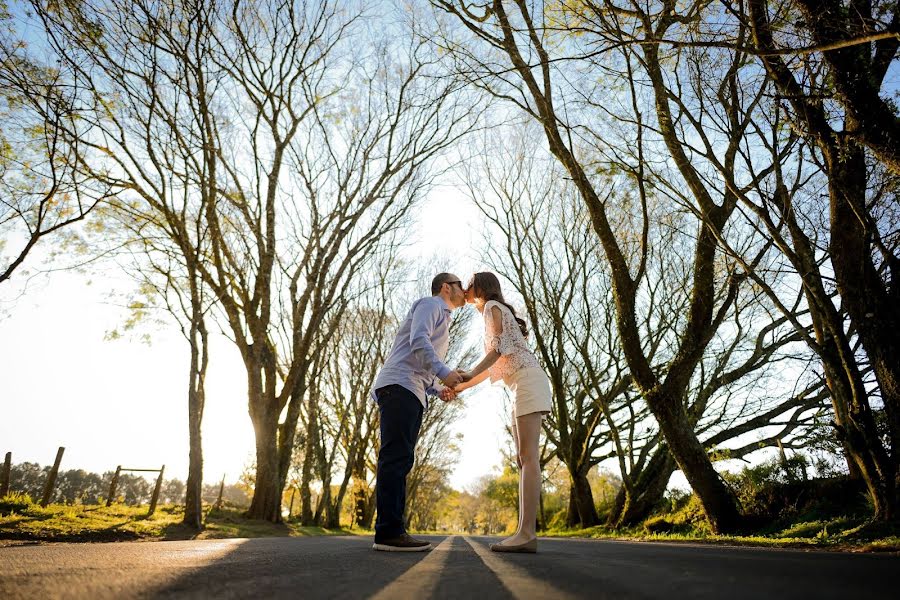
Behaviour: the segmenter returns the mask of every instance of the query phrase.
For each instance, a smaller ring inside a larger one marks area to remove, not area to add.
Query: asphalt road
[[[372,539],[360,537],[320,537],[91,544],[59,544],[0,547],[0,598],[264,598],[474,598],[478,600],[518,598],[714,598],[718,599],[837,598],[896,598],[900,560],[898,556],[584,540],[541,539],[537,555],[492,554],[486,546],[497,538],[453,536],[432,538],[437,548],[428,553],[384,553],[371,550]]]

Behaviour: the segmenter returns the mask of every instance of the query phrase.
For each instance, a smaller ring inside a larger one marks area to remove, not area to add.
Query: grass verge
[[[90,542],[205,539],[334,535],[356,535],[370,532],[342,529],[326,529],[319,527],[305,527],[293,522],[278,524],[243,518],[241,510],[227,508],[208,512],[205,529],[198,532],[182,524],[184,509],[180,505],[159,505],[154,515],[147,517],[148,507],[114,504],[110,507],[77,505],[48,505],[45,509],[36,504],[19,504],[13,509],[0,511],[0,544],[12,544],[24,542]]]
[[[241,510],[227,508],[208,512],[205,529],[199,532],[182,525],[183,506],[161,505],[153,516],[147,517],[147,508],[115,504],[111,506],[53,505],[43,508],[29,500],[8,497],[0,500],[0,545],[36,542],[88,542],[316,536],[329,535],[372,535],[371,530],[326,529],[318,527],[305,527],[293,522],[278,524],[244,518]],[[900,522],[885,523],[850,517],[800,521],[743,535],[716,535],[701,527],[679,522],[672,531],[654,531],[643,526],[630,529],[614,530],[601,526],[584,529],[566,529],[542,531],[540,536],[682,543],[705,543],[742,546],[873,552],[900,552]]]
[[[701,528],[685,528],[678,531],[662,532],[652,532],[642,527],[618,530],[600,526],[583,529],[540,531],[541,536],[626,540],[646,542],[698,543],[775,548],[790,548],[864,552],[900,552],[900,522],[884,523],[852,518],[841,517],[834,519],[794,523],[785,528],[775,531],[751,532],[741,535],[718,535]]]

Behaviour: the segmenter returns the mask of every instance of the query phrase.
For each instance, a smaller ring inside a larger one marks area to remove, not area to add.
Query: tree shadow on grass
[[[68,532],[62,532],[55,530],[23,530],[19,529],[13,530],[0,530],[0,540],[9,540],[26,541],[39,543],[46,542],[62,542],[71,543],[94,542],[111,542],[134,541],[147,537],[139,533],[122,528],[132,520],[126,520],[103,528]]]
[[[174,523],[163,528],[162,540],[213,539],[279,537],[300,537],[346,535],[353,535],[353,532],[343,529],[330,529],[314,526],[302,526],[296,521],[289,521],[278,524],[263,520],[248,519],[240,509],[225,508],[211,510],[206,516],[203,529],[199,531],[182,523]]]

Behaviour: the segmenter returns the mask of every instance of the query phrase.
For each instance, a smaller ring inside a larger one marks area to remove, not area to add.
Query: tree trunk
[[[618,527],[628,499],[629,493],[624,483],[619,489],[614,500],[611,508],[606,520],[606,527]]]
[[[336,502],[330,502],[326,509],[326,517],[324,527],[330,529],[336,529],[340,528],[340,504]]]
[[[683,472],[693,490],[699,498],[714,533],[724,533],[736,531],[740,524],[740,515],[734,495],[718,474],[712,464],[705,449],[698,439],[679,398],[665,395],[658,391],[650,391],[645,397],[660,426],[663,435],[678,466]]]
[[[874,419],[869,408],[865,389],[860,376],[853,368],[855,364],[840,368],[840,360],[826,351],[823,360],[823,365],[827,384],[831,390],[835,416],[835,424],[840,442],[857,467],[857,471],[864,482],[872,500],[876,519],[885,520],[891,519],[896,512],[896,492],[894,474],[888,472],[891,462],[880,441]],[[835,347],[833,342],[826,350]]]
[[[830,253],[838,289],[875,371],[882,392],[891,431],[892,448],[895,453],[900,435],[900,399],[897,394],[900,359],[896,331],[900,317],[900,287],[887,291],[872,262],[871,252],[877,227],[866,204],[866,169],[864,152],[844,135],[857,133],[858,125],[851,110],[845,115],[844,132],[835,132],[818,99],[809,98],[779,54],[767,54],[761,58],[779,90],[793,105],[796,118],[825,157],[829,188],[831,227]],[[843,323],[827,296],[817,291],[810,300],[811,312],[819,299],[824,312],[813,319],[818,341],[823,347],[822,360],[834,407],[839,439],[856,464],[873,500],[876,519],[890,519],[896,517],[898,472],[896,459],[889,456],[879,437],[855,358],[846,339]],[[747,4],[755,44],[763,50],[775,49],[766,2],[752,0]],[[858,57],[867,59],[868,45],[860,45]],[[896,273],[896,259],[888,256],[889,266]]]
[[[566,525],[569,528],[574,528],[580,525],[580,517],[577,506],[576,498],[576,494],[574,489],[574,485],[570,485],[568,506],[567,510]]]
[[[196,282],[192,277],[191,294],[191,305],[192,309],[190,333],[189,337],[191,357],[190,364],[188,397],[189,441],[189,467],[186,485],[184,524],[199,531],[203,526],[202,496],[203,462],[201,427],[205,403],[205,378],[208,362],[207,332],[202,312],[202,302]]]
[[[322,492],[317,503],[314,519],[314,524],[322,526],[331,518],[332,500],[331,480],[330,476],[324,475],[321,470],[319,478],[322,484]],[[323,520],[323,513],[325,516]]]
[[[256,444],[256,478],[253,498],[247,514],[248,518],[266,520],[276,523],[281,523],[281,489],[279,483],[279,472],[277,435],[278,425],[277,420],[279,415],[266,412],[262,414],[251,414],[255,432]]]
[[[345,468],[343,477],[333,502],[333,507],[331,511],[336,517],[332,523],[331,518],[325,526],[331,528],[340,528],[340,514],[344,499],[349,486],[349,482],[352,474],[352,466],[359,462],[355,459],[349,460]],[[349,454],[352,457],[357,451],[356,446],[351,446]],[[357,437],[357,445],[361,438]],[[357,436],[360,434],[357,429]]]
[[[370,509],[370,496],[374,498],[374,491],[367,493],[366,484],[365,446],[358,452],[353,469],[354,489],[353,493],[354,517],[358,526],[367,529],[371,527],[371,521],[373,509]]]
[[[629,494],[624,484],[617,495],[614,506],[607,519],[607,525],[613,527],[630,527],[638,524],[647,518],[653,510],[663,499],[668,482],[677,466],[666,445],[661,445],[654,453],[644,468],[637,473],[633,473],[632,493]]]
[[[538,520],[536,530],[539,531],[543,531],[547,529],[547,524],[546,519],[544,498],[544,494],[543,489],[539,495],[539,503]]]
[[[201,429],[205,391],[203,385],[204,372],[195,372],[192,366],[191,381],[189,392],[189,467],[186,488],[184,524],[195,529],[202,529],[202,494],[203,462]],[[196,357],[192,356],[192,365]]]
[[[194,529],[202,529],[202,474],[203,466],[201,428],[201,417],[197,414],[196,407],[199,402],[196,391],[191,390],[189,397],[189,465],[186,486],[184,524]]]
[[[372,523],[375,519],[375,491],[368,494],[361,491],[357,493],[356,501],[357,511],[357,522],[362,529],[372,529]]]
[[[318,429],[316,405],[310,397],[307,422],[306,445],[301,473],[301,482],[300,486],[301,502],[300,521],[303,526],[310,526],[314,524],[314,519],[310,486],[316,454],[316,433]]]
[[[872,260],[872,231],[876,226],[869,221],[866,200],[866,172],[865,155],[861,148],[848,144],[838,156],[828,156],[831,233],[830,253],[838,290],[873,368],[880,389],[887,421],[891,448],[896,452],[900,445],[900,339],[896,333],[900,328],[900,284],[894,282],[894,290],[885,290],[885,284]],[[876,502],[876,519],[893,519],[897,513],[896,480],[898,472],[896,459],[885,456],[878,461],[879,478],[884,479],[882,495]],[[881,446],[876,436],[870,443]],[[846,128],[852,130],[854,125],[848,122]],[[868,420],[872,415],[860,415]]]
[[[574,499],[574,503],[570,501],[570,511],[573,505],[578,515],[578,522],[582,528],[592,527],[600,523],[591,489],[586,474],[579,471],[571,475],[572,479],[572,485],[570,497]]]
[[[306,375],[308,364],[304,363],[290,397],[284,422],[279,426],[279,483],[282,490],[286,488],[288,475],[294,457],[293,453],[296,441],[296,435],[304,397],[308,391]]]

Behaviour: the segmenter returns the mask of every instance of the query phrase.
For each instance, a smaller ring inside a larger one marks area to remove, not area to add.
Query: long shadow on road
[[[146,590],[140,596],[192,598],[264,597],[339,598],[475,598],[479,600],[521,598],[664,599],[681,598],[726,600],[796,598],[837,599],[894,597],[895,577],[900,560],[895,556],[586,540],[541,539],[539,554],[497,555],[486,549],[493,538],[429,537],[438,548],[429,553],[374,553],[369,537],[267,538],[241,540],[206,564],[172,565],[182,572],[169,577],[166,584]]]
[[[428,553],[386,553],[373,551],[370,536],[258,538],[214,541],[93,544],[58,544],[0,549],[0,598],[211,598],[370,598],[380,600],[395,598],[473,598],[477,600],[549,598],[655,598],[742,599],[817,598],[887,598],[896,596],[896,580],[900,559],[895,555],[873,555],[583,540],[541,539],[538,554],[495,554],[486,545],[497,538],[429,536],[438,548]]]
[[[372,551],[372,538],[335,536],[311,538],[262,538],[245,540],[206,566],[190,570],[163,586],[148,592],[151,597],[243,597],[348,598],[369,598],[429,557],[429,553],[385,553]]]
[[[545,539],[540,542],[540,554],[515,557],[533,578],[551,580],[557,589],[578,597],[605,598],[678,598],[739,600],[743,599],[812,598],[820,599],[877,598],[896,597],[896,573],[900,567],[900,558],[890,555],[857,554],[652,543],[635,543],[597,540]]]

